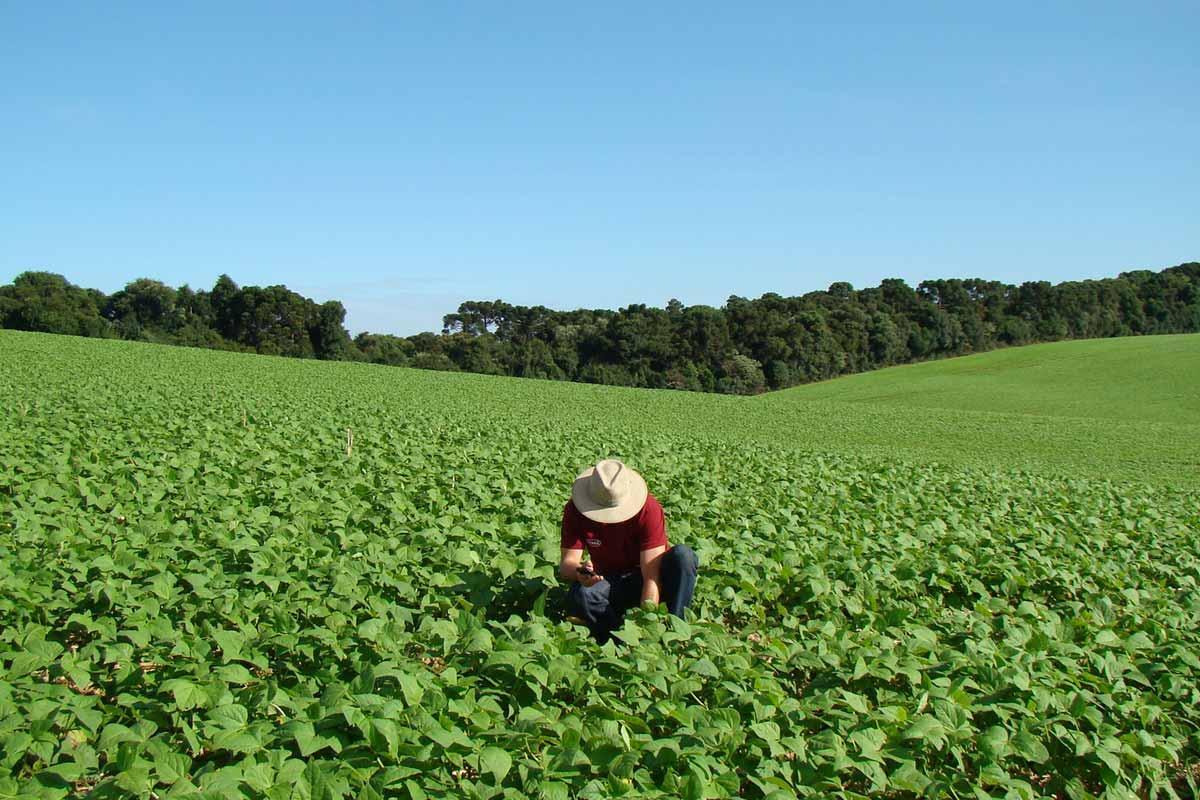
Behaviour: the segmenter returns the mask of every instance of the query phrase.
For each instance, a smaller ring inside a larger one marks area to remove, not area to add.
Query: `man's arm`
[[[560,578],[569,582],[579,582],[588,588],[604,578],[598,575],[583,575],[577,572],[582,560],[584,544],[583,535],[578,526],[577,513],[572,514],[573,508],[572,504],[569,500],[564,507],[561,530],[561,555],[559,569]]]
[[[603,576],[595,574],[589,575],[582,575],[577,571],[581,564],[583,549],[562,548],[559,570],[560,579],[570,582],[579,582],[589,587],[602,580]]]
[[[659,582],[662,557],[666,550],[666,546],[660,546],[641,551],[640,563],[643,580],[642,603],[658,604],[660,600],[660,587]]]

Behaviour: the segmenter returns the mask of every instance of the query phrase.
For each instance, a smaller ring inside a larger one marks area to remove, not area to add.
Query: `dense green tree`
[[[718,382],[718,389],[724,393],[747,394],[755,394],[763,391],[765,387],[765,377],[761,366],[759,362],[748,356],[738,353],[733,353],[722,365],[722,376]]]
[[[491,334],[473,335],[466,333],[459,333],[443,337],[443,350],[450,359],[464,371],[485,374],[505,375],[510,374],[508,363],[511,347]]]
[[[416,368],[441,371],[460,371],[458,366],[445,352],[418,352],[413,358],[410,365]]]
[[[763,371],[766,378],[767,388],[774,389],[784,388],[792,385],[791,368],[785,361],[779,360],[772,360],[766,365]]]
[[[132,339],[146,338],[153,341],[170,341],[169,335],[186,322],[177,312],[177,291],[159,281],[148,278],[140,278],[129,283],[122,289],[109,297],[103,311],[103,316],[110,321],[123,338]]]
[[[566,377],[553,358],[553,354],[548,344],[540,338],[532,337],[520,343],[515,349],[516,370],[514,374],[521,377],[561,380]]]
[[[362,359],[371,363],[382,364],[392,366],[408,366],[416,350],[415,346],[408,338],[382,334],[371,334],[363,332],[354,339],[354,344],[360,353]]]
[[[85,290],[67,281],[63,276],[49,272],[31,271],[19,274],[11,284],[0,287],[0,323],[6,328],[22,330],[94,337],[108,337],[114,335],[111,326],[101,315],[105,296],[93,290]]]
[[[359,356],[344,326],[345,310],[339,301],[327,301],[319,306],[316,311],[315,324],[311,325],[309,331],[313,352],[317,358],[328,360],[354,360]]]
[[[870,318],[867,333],[870,362],[877,367],[894,365],[901,362],[908,353],[899,327],[893,317],[881,311],[875,311]]]
[[[237,284],[227,274],[222,274],[218,279],[209,295],[209,303],[211,315],[211,323],[216,331],[223,337],[236,340],[239,332],[239,322],[238,317],[241,312],[238,302],[241,292]]]

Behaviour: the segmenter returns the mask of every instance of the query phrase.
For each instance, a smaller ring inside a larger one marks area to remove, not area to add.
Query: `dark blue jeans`
[[[643,584],[640,568],[621,575],[608,577],[590,587],[575,582],[567,594],[568,614],[576,616],[583,620],[597,641],[604,644],[622,623],[626,612],[640,603]],[[698,558],[689,546],[680,544],[672,547],[663,555],[660,570],[660,594],[670,613],[681,618],[685,609],[690,605],[697,580]]]

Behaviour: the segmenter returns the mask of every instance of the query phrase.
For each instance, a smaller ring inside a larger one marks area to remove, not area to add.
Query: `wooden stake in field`
[[[348,458],[351,455],[353,446],[353,432],[351,427],[347,427],[346,432],[346,454]]]

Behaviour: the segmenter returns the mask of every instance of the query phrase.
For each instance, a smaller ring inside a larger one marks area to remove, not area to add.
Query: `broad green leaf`
[[[494,777],[497,783],[501,782],[511,769],[512,765],[512,757],[505,751],[496,747],[484,747],[480,752],[479,758],[480,772],[490,774]]]
[[[941,722],[936,718],[926,713],[917,717],[904,733],[905,739],[918,739],[938,743],[944,738],[945,730]]]
[[[1019,731],[1012,738],[1011,742],[1013,751],[1031,762],[1042,764],[1049,760],[1050,756],[1045,746],[1035,737],[1024,731]]]
[[[161,686],[163,690],[171,692],[174,698],[175,704],[180,710],[187,710],[206,707],[209,703],[208,695],[202,688],[190,680],[182,679],[173,679],[164,682]]]
[[[979,747],[981,752],[991,760],[998,760],[1007,753],[1009,737],[1007,730],[1001,726],[995,725],[989,727],[979,738]]]
[[[379,739],[383,745],[382,749],[391,756],[395,756],[399,745],[399,735],[396,724],[391,719],[376,718],[371,720],[371,728],[374,733],[378,735]]]

